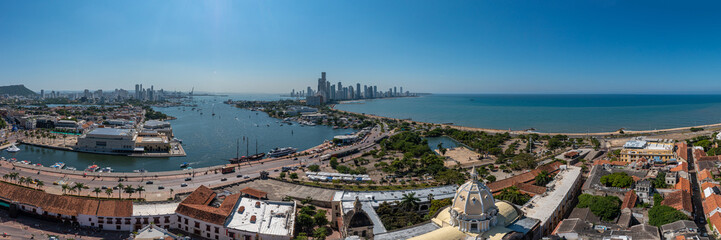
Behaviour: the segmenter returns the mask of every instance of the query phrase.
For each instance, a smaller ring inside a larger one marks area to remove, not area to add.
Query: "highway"
[[[319,156],[327,154],[355,149],[359,149],[359,152],[347,157],[354,157],[371,150],[377,140],[392,135],[390,131],[382,132],[380,127],[376,126],[361,140],[351,145],[339,147],[332,147],[320,153],[309,153],[309,150],[287,157],[248,162],[237,165],[233,164],[228,166],[236,166],[236,173],[222,174],[218,167],[191,169],[183,171],[136,173],[84,173],[80,171],[59,171],[45,167],[38,167],[4,161],[0,161],[0,176],[13,172],[18,172],[20,177],[22,176],[40,180],[44,182],[42,189],[49,193],[58,194],[63,194],[60,184],[53,186],[53,182],[64,180],[67,184],[82,183],[89,188],[79,192],[67,193],[86,196],[96,196],[92,191],[95,188],[115,188],[118,184],[129,185],[134,187],[143,186],[145,190],[141,196],[148,201],[164,201],[171,197],[171,190],[173,194],[191,192],[201,185],[212,187],[219,187],[258,178],[263,170],[273,174],[285,167],[308,165],[316,163],[320,164]],[[120,190],[116,188],[110,197],[117,198]],[[102,197],[108,197],[104,190],[98,195]],[[122,198],[126,198],[129,194],[122,192]],[[131,197],[135,198],[140,196],[135,192]],[[14,182],[7,178],[5,181]],[[184,184],[188,186],[180,186]]]

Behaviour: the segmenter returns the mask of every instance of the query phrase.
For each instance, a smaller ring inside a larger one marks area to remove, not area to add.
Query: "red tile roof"
[[[691,203],[691,197],[689,192],[685,191],[677,191],[667,194],[662,202],[662,205],[670,206],[678,210],[684,210],[688,213],[692,213],[693,209]]]
[[[698,161],[716,161],[721,160],[721,155],[711,156],[705,156],[705,155],[703,156],[699,158],[698,157]]]
[[[676,152],[679,158],[683,159],[684,161],[688,161],[688,146],[686,142],[679,142],[677,143],[676,144]]]
[[[95,216],[116,217],[128,217],[132,215],[132,202],[128,200],[99,200],[84,198],[50,194],[45,192],[0,182],[0,198],[9,201],[15,201],[27,205],[39,207],[45,211],[68,216],[77,216],[80,214]]]
[[[707,217],[710,212],[718,208],[721,208],[721,195],[713,194],[712,195],[706,198],[703,202],[704,215],[705,213]],[[713,214],[716,215],[718,214]]]
[[[216,195],[217,194],[205,186],[201,186],[183,201],[180,204],[176,210],[177,213],[196,219],[218,225],[223,225],[228,216],[229,217],[240,198],[240,194],[233,194],[226,197],[218,208],[207,205],[212,202]]]
[[[680,164],[675,167],[669,170],[672,172],[677,172],[681,171],[688,172],[688,163],[686,162],[681,162],[681,164]]]
[[[688,192],[690,193],[691,189],[690,181],[688,179],[684,178],[681,177],[677,183],[674,187],[676,189]]]
[[[617,166],[625,166],[629,164],[628,162],[622,161],[612,161],[611,164]]]
[[[713,187],[721,188],[721,185],[711,182],[706,182],[701,184],[701,188],[702,192],[703,190],[708,188]]]
[[[487,184],[492,193],[496,193],[508,187],[514,186],[517,183],[528,183],[534,180],[537,175],[543,171],[551,173],[558,171],[559,167],[564,164],[558,162],[554,162],[549,164],[544,165],[530,171],[508,178]]]
[[[698,160],[699,160],[703,157],[707,156],[707,155],[703,150],[699,149],[694,149],[693,154],[694,158]]]
[[[256,189],[248,187],[244,188],[245,189],[240,190],[240,192],[251,196],[260,199],[267,198],[267,193],[263,191]]]
[[[714,215],[708,218],[708,221],[715,227],[717,231],[721,231],[721,214],[714,214]]]
[[[518,187],[519,190],[525,193],[528,193],[532,195],[536,195],[545,193],[547,187],[539,186],[527,183],[515,183],[514,186]]]
[[[712,175],[708,169],[703,169],[705,170],[700,171],[699,176],[699,181],[702,181],[708,179],[713,179]]]
[[[634,190],[630,190],[625,194],[623,202],[621,206],[621,209],[630,208],[628,209],[634,208],[637,201],[638,197]]]
[[[598,160],[594,162],[593,165],[598,165],[611,164],[611,162],[607,160]]]

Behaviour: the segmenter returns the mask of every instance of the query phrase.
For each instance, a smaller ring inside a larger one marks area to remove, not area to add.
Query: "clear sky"
[[[234,1],[89,1],[0,1],[0,85],[24,84],[33,90],[133,89],[136,82],[170,90],[188,91],[192,86],[201,91],[278,93],[314,87],[321,71],[326,71],[331,82],[377,84],[381,90],[396,85],[411,91],[441,93],[719,93],[721,88],[721,1],[507,1],[420,1],[368,0]]]

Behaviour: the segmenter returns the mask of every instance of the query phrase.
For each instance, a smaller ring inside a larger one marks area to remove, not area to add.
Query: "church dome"
[[[486,185],[479,181],[474,167],[471,173],[471,179],[459,187],[454,197],[450,211],[453,226],[457,226],[461,231],[478,233],[483,232],[496,225],[496,217],[499,210],[495,203],[495,200],[491,192]]]

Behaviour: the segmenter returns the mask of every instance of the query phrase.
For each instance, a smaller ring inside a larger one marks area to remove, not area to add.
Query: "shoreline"
[[[333,104],[328,107],[335,111],[347,114],[357,114],[377,119],[392,120],[420,124],[430,124],[444,127],[448,127],[464,131],[482,131],[492,133],[508,133],[512,135],[539,134],[537,135],[562,135],[578,137],[586,136],[603,137],[611,136],[622,137],[630,137],[633,135],[646,134],[651,135],[684,132],[691,132],[690,128],[702,128],[705,130],[709,130],[709,128],[717,128],[721,129],[721,123],[708,124],[704,125],[690,126],[672,128],[651,130],[624,130],[623,135],[617,131],[611,132],[600,132],[578,133],[548,132],[538,132],[522,130],[507,130],[462,126],[443,123],[435,123],[423,122],[412,120],[388,117],[365,113],[359,113],[342,110],[335,108],[337,104]]]

